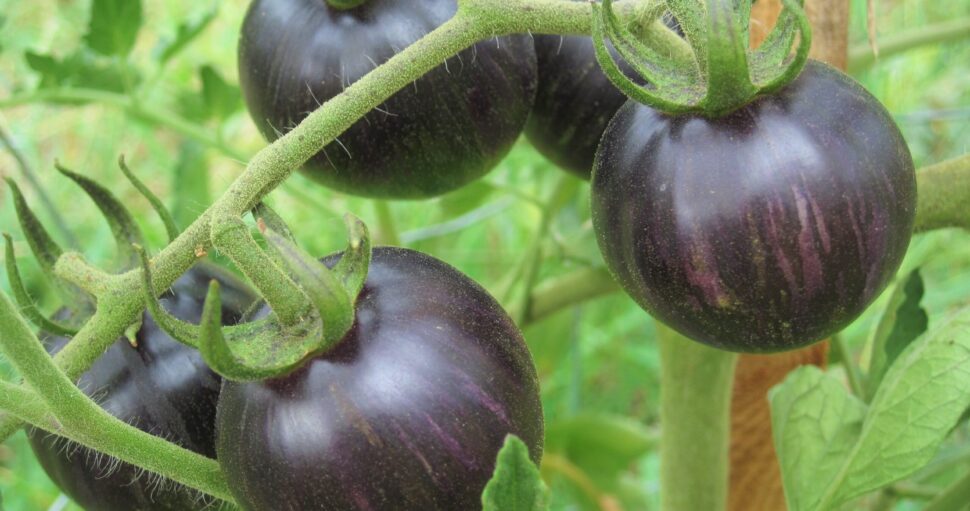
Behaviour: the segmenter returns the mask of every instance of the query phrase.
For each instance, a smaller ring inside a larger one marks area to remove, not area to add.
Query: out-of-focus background
[[[52,168],[54,159],[109,186],[134,211],[152,249],[163,247],[166,234],[147,204],[121,177],[115,162],[122,152],[138,175],[164,199],[184,227],[240,174],[244,160],[265,145],[237,96],[236,43],[246,2],[202,2],[190,0],[144,0],[144,23],[130,58],[90,60],[82,50],[91,1],[0,0],[0,127],[21,154],[68,225],[61,230],[9,151],[0,146],[0,174],[19,181],[34,209],[60,242],[74,242],[91,262],[109,267],[115,250],[109,230],[94,205]],[[526,325],[524,331],[538,367],[547,424],[547,447],[542,472],[554,491],[555,510],[640,510],[657,508],[658,357],[652,320],[621,293],[614,292]],[[437,256],[476,279],[507,305],[523,290],[522,269],[548,197],[560,180],[573,181],[572,199],[554,215],[540,247],[544,256],[537,279],[538,287],[573,272],[602,266],[589,221],[588,186],[546,162],[523,138],[502,164],[482,181],[430,202],[388,202],[391,221],[381,220],[376,202],[332,192],[297,175],[268,199],[293,228],[298,240],[312,253],[321,255],[340,249],[346,243],[342,215],[349,210],[364,219],[383,241],[393,241]],[[850,72],[889,109],[902,129],[919,167],[966,153],[970,147],[970,37],[958,42],[927,45],[867,64],[857,58]],[[926,289],[923,303],[933,321],[946,311],[970,302],[970,235],[959,230],[945,230],[915,237],[904,270],[921,267]],[[0,447],[0,487],[5,511],[75,509],[36,465],[22,432]],[[970,3],[960,0],[883,0],[875,4],[874,20],[879,41],[940,23],[970,17]],[[0,230],[14,235],[19,261],[30,292],[47,312],[58,306],[49,284],[31,258],[15,218],[10,193],[0,181]],[[937,487],[970,467],[970,431],[964,423],[942,451],[955,457],[953,468],[918,483],[921,489]],[[200,21],[213,12],[215,17],[194,41],[162,65],[158,50],[174,38],[180,25]],[[864,348],[885,298],[843,333],[850,347],[865,360]],[[852,0],[851,42],[854,56],[867,52],[866,0]],[[896,509],[920,509],[920,493],[900,498]],[[67,80],[72,65],[94,71]],[[0,377],[18,378],[0,359]],[[118,90],[102,90],[105,82],[129,84]],[[2,274],[0,289],[10,293],[6,275]],[[77,100],[92,88],[99,93]]]

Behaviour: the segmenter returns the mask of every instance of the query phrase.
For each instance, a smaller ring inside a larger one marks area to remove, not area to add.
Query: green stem
[[[711,348],[687,339],[656,321],[661,357],[661,430],[660,453],[661,466],[660,483],[661,509],[665,511],[697,510],[721,511],[727,508],[730,426],[730,407],[736,354]]]
[[[970,189],[970,154],[966,154],[922,169],[917,172],[917,187],[919,194],[914,230],[919,232],[948,227],[959,227],[970,229]]]
[[[866,394],[859,369],[853,357],[853,355],[842,335],[836,334],[831,339],[831,345],[839,356],[841,360],[842,365],[845,370],[850,387],[854,395],[864,400]]]
[[[961,511],[965,510],[968,502],[970,502],[970,471],[968,473],[945,489],[934,499],[923,508],[923,511]]]
[[[26,422],[51,432],[62,434],[59,423],[52,416],[48,407],[36,393],[26,388],[4,381],[0,381],[0,410],[4,410]]]
[[[380,245],[401,246],[401,242],[394,217],[391,211],[389,202],[384,200],[375,200],[374,203],[375,212],[377,216],[377,230],[375,238],[375,243]]]
[[[46,403],[53,415],[69,434],[89,447],[132,463],[193,488],[226,500],[233,499],[220,468],[215,461],[144,432],[112,416],[84,394],[74,384],[56,365],[6,295],[0,294],[0,349],[26,381]]]
[[[539,321],[566,308],[585,302],[598,297],[618,292],[620,288],[608,271],[602,267],[591,267],[581,269],[550,280],[537,286],[532,294],[530,311],[522,325],[526,326]]]
[[[869,44],[863,44],[850,49],[848,70],[854,74],[863,71],[874,64],[880,59],[884,59],[919,47],[962,40],[970,37],[970,18],[962,18],[956,20],[928,25],[915,29],[891,35],[879,40],[878,48],[879,52],[878,58],[873,52]]]

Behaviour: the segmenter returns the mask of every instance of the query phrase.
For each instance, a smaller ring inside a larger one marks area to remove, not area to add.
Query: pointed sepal
[[[126,163],[124,155],[119,156],[118,163],[119,167],[129,181],[150,204],[164,225],[167,233],[169,242],[173,241],[179,236],[180,232],[171,213],[157,196],[134,174]]]
[[[28,320],[40,329],[51,334],[70,337],[76,334],[78,330],[69,326],[47,318],[37,307],[29,295],[23,283],[16,261],[12,240],[9,234],[3,233],[2,235],[5,241],[5,264],[11,289],[20,311]]]
[[[96,204],[107,220],[117,244],[117,249],[124,268],[129,269],[138,266],[138,254],[131,248],[133,244],[144,245],[142,235],[131,214],[111,192],[93,180],[63,167],[59,162],[55,162],[55,167],[60,173],[74,181]]]

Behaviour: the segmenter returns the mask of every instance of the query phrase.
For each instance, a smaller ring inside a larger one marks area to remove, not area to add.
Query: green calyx
[[[775,27],[759,48],[753,50],[749,45],[749,32],[751,0],[666,0],[667,7],[677,20],[693,52],[693,66],[686,66],[674,60],[661,48],[656,48],[640,40],[629,27],[620,22],[613,9],[613,0],[603,0],[602,4],[593,3],[593,36],[597,60],[610,80],[622,91],[636,101],[671,114],[698,114],[710,117],[719,117],[748,104],[759,95],[773,92],[789,83],[797,77],[807,60],[811,41],[811,29],[801,0],[782,0],[783,8]],[[607,46],[609,42],[622,60],[647,84],[640,85],[623,73]],[[646,13],[653,18],[637,20],[641,27],[659,18],[664,11],[657,9]]]
[[[267,317],[255,321],[224,327],[221,323],[221,301],[218,282],[214,281],[210,284],[200,325],[195,325],[179,320],[163,309],[158,301],[151,274],[151,265],[142,248],[136,247],[142,262],[145,296],[149,311],[161,329],[177,340],[199,350],[206,363],[216,372],[228,379],[238,381],[260,380],[283,375],[297,368],[308,358],[325,353],[338,344],[354,324],[355,302],[366,279],[371,256],[371,246],[366,226],[357,217],[346,215],[350,241],[338,263],[331,269],[299,248],[293,241],[280,218],[265,205],[258,205],[253,214],[266,214],[258,217],[258,225],[268,244],[268,260],[282,269],[298,287],[301,300],[298,306],[309,311],[294,321],[285,321],[275,308]],[[280,289],[271,283],[263,282],[264,273],[249,276],[268,304],[283,303],[271,296]]]
[[[44,227],[28,205],[23,193],[13,180],[6,179],[12,193],[14,206],[24,237],[45,275],[52,279],[63,303],[71,312],[76,321],[93,313],[97,296],[106,275],[95,269],[87,278],[79,277],[74,281],[69,281],[57,273],[55,267],[60,259],[81,260],[78,253],[65,253]],[[132,245],[142,244],[142,234],[131,213],[107,188],[87,177],[67,169],[56,161],[54,166],[61,174],[75,182],[96,204],[108,222],[116,242],[123,271],[135,267],[137,263],[137,254],[131,250]],[[72,336],[79,330],[73,327],[48,318],[42,314],[27,292],[16,261],[12,238],[8,234],[2,233],[5,240],[5,267],[17,305],[27,318],[36,326],[46,332],[57,335]],[[163,221],[171,237],[178,236],[178,231],[171,220],[171,216],[154,194],[137,178],[120,157],[119,165],[124,174],[142,195],[148,199]]]

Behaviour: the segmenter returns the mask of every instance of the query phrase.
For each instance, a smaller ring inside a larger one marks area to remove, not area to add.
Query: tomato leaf
[[[543,511],[548,509],[549,505],[548,491],[540,477],[538,469],[529,457],[528,449],[522,441],[513,435],[509,435],[497,458],[496,466],[493,476],[485,488],[482,495],[483,511]]]
[[[159,41],[154,53],[158,62],[165,63],[180,52],[196,38],[200,35],[216,16],[218,12],[218,3],[214,4],[200,16],[179,25],[174,38],[166,38]]]
[[[202,83],[202,96],[208,112],[210,116],[220,119],[225,119],[240,109],[242,105],[242,95],[239,87],[227,83],[216,69],[209,65],[204,65],[200,70],[200,76]]]
[[[848,393],[840,382],[814,366],[803,366],[790,374],[785,381],[770,392],[773,437],[779,458],[788,506],[791,511],[812,510],[821,497],[820,492],[831,484],[858,437],[866,411],[866,404]]]
[[[871,398],[875,393],[886,371],[905,348],[928,328],[928,315],[920,305],[924,292],[924,284],[918,268],[909,274],[906,278],[895,286],[889,302],[880,319],[873,334],[873,353],[867,385],[867,395]]]
[[[125,57],[131,52],[142,24],[142,0],[93,0],[88,31],[84,38],[87,46],[96,52],[106,56],[118,56]]]
[[[51,55],[41,54],[29,51],[24,54],[29,67],[41,76],[39,88],[75,87],[120,92],[125,92],[138,81],[139,77],[135,69],[121,62],[113,62],[106,59],[98,58],[89,51],[81,50],[61,60]]]
[[[803,367],[795,371],[770,394],[775,443],[781,463],[787,498],[792,511],[827,509],[912,474],[932,459],[939,447],[970,403],[970,308],[964,308],[906,347],[888,370],[863,418],[864,405],[848,394],[842,385],[816,368]]]

